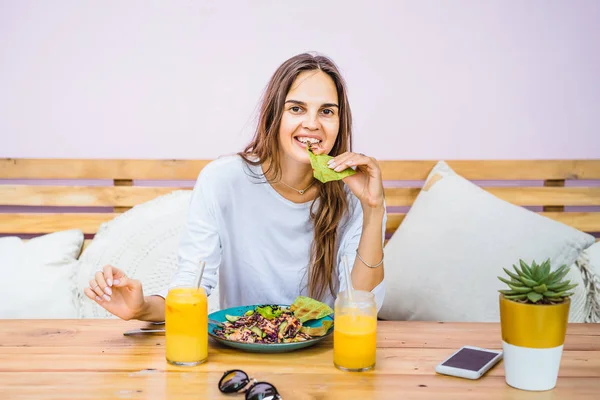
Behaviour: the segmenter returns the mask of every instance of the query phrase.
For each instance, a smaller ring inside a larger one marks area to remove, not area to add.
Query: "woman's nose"
[[[307,129],[311,130],[315,130],[318,129],[318,119],[316,114],[310,112],[305,114],[305,118],[304,118],[302,126]]]

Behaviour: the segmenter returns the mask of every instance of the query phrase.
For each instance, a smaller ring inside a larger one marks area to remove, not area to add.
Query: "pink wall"
[[[215,1],[161,2],[136,1],[82,2],[62,0],[43,2],[22,0],[0,4],[0,157],[167,158],[211,158],[240,150],[248,139],[258,98],[271,73],[285,58],[305,50],[317,50],[332,56],[347,77],[356,124],[356,149],[381,159],[524,158],[600,158],[600,1],[503,1],[305,1],[297,3],[261,1],[219,2]]]
[[[20,0],[0,4],[0,157],[121,158],[211,158],[240,150],[249,139],[260,94],[277,65],[294,54],[314,49],[335,58],[348,82],[355,121],[355,150],[383,159],[471,159],[600,158],[600,1],[490,0],[420,1],[307,1],[292,3],[259,0],[222,4],[216,1],[174,2],[127,1],[89,2]],[[25,212],[56,211],[49,208],[0,206],[0,212]],[[189,186],[190,182],[172,182],[173,186]],[[106,212],[111,209],[77,210]],[[12,183],[0,176],[0,184]]]

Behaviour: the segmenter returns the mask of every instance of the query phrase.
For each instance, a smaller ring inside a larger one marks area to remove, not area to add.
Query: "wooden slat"
[[[586,232],[600,232],[600,212],[541,212],[540,214],[554,220],[565,224]]]
[[[482,188],[501,199],[517,205],[526,206],[559,205],[582,206],[595,206],[600,205],[600,187],[484,187]],[[414,201],[420,192],[420,188],[385,188],[386,200],[387,206],[410,206]]]
[[[566,209],[564,209],[564,204],[568,204],[566,203],[560,203],[563,205],[557,205],[558,203],[556,204],[548,205],[547,203],[543,203],[543,211],[546,212],[562,212]],[[545,180],[544,182],[544,186],[547,187],[564,187],[565,185],[565,181],[566,180],[563,179],[559,180]]]
[[[199,172],[210,160],[123,160],[55,159],[0,159],[0,179],[135,179],[158,180],[195,180]],[[459,174],[468,179],[477,180],[537,180],[560,179],[600,179],[600,159],[587,160],[448,160],[448,164]],[[413,160],[389,161],[380,161],[384,180],[424,180],[437,161],[433,160],[425,161]]]
[[[106,222],[119,215],[118,213],[10,213],[0,213],[0,233],[28,234],[47,233],[63,230],[74,229],[80,229],[86,234],[92,234],[96,232],[102,222]]]
[[[115,186],[93,186],[89,187],[77,186],[0,185],[0,205],[43,206],[106,206],[123,207],[117,212],[123,212],[128,208],[153,199],[161,195],[177,190],[186,190],[181,188],[165,187]],[[557,205],[586,206],[600,206],[600,187],[491,187],[483,188],[496,196],[514,204],[526,206]],[[420,192],[420,188],[385,188],[387,206],[410,206]]]
[[[0,205],[47,206],[72,206],[76,207],[93,206],[105,206],[132,207],[178,189],[171,187],[160,187],[94,186],[90,187],[76,186],[49,186],[15,185],[0,185]]]
[[[395,232],[398,227],[399,227],[406,215],[405,213],[388,213],[387,217],[386,230],[386,234],[391,234]]]
[[[81,159],[0,159],[0,179],[109,179],[174,180],[196,180],[200,170],[212,160],[145,160]]]
[[[600,187],[486,187],[485,190],[498,197],[513,204],[525,206],[538,206],[542,205],[549,206],[557,205],[584,206],[593,206],[600,205]]]
[[[586,232],[600,232],[600,212],[541,212],[540,214],[554,220],[565,224]],[[389,213],[386,226],[386,234],[394,233],[404,218],[406,214],[402,213]]]
[[[115,179],[114,178],[113,183],[115,187],[132,187],[134,183],[134,181],[130,179]],[[131,208],[133,206],[115,206],[113,211],[121,213],[125,212]]]
[[[470,180],[524,180],[571,179],[589,180],[600,179],[600,159],[592,160],[447,160],[448,165],[458,174]],[[379,161],[384,179],[389,180],[425,180],[437,161]]]

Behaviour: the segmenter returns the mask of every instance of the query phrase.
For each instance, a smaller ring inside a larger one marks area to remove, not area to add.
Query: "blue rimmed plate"
[[[301,342],[268,344],[260,343],[247,343],[230,340],[217,336],[213,331],[218,328],[215,324],[208,323],[208,334],[216,341],[226,346],[249,352],[270,353],[277,353],[288,352],[312,346],[330,336],[333,332],[333,328],[330,328],[326,335],[321,337],[317,337]],[[209,319],[219,322],[227,322],[225,315],[238,316],[243,316],[248,310],[255,310],[257,306],[263,305],[252,305],[250,306],[234,307],[214,312],[208,315]],[[314,327],[318,327],[322,326],[322,320],[328,320],[333,321],[333,316],[331,315],[318,320],[307,321],[303,326]],[[290,307],[290,305],[280,305],[280,307]]]

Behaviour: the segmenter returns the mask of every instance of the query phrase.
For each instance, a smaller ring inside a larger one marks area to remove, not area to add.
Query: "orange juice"
[[[376,357],[376,337],[377,319],[370,315],[357,315],[347,314],[335,318],[334,329],[334,363],[337,367],[345,370],[358,371],[362,371],[370,369],[375,365]]]
[[[175,365],[190,366],[197,365],[207,360],[208,354],[208,309],[206,292],[201,288],[174,288],[169,291],[165,302],[166,334],[166,358],[168,362]]]

